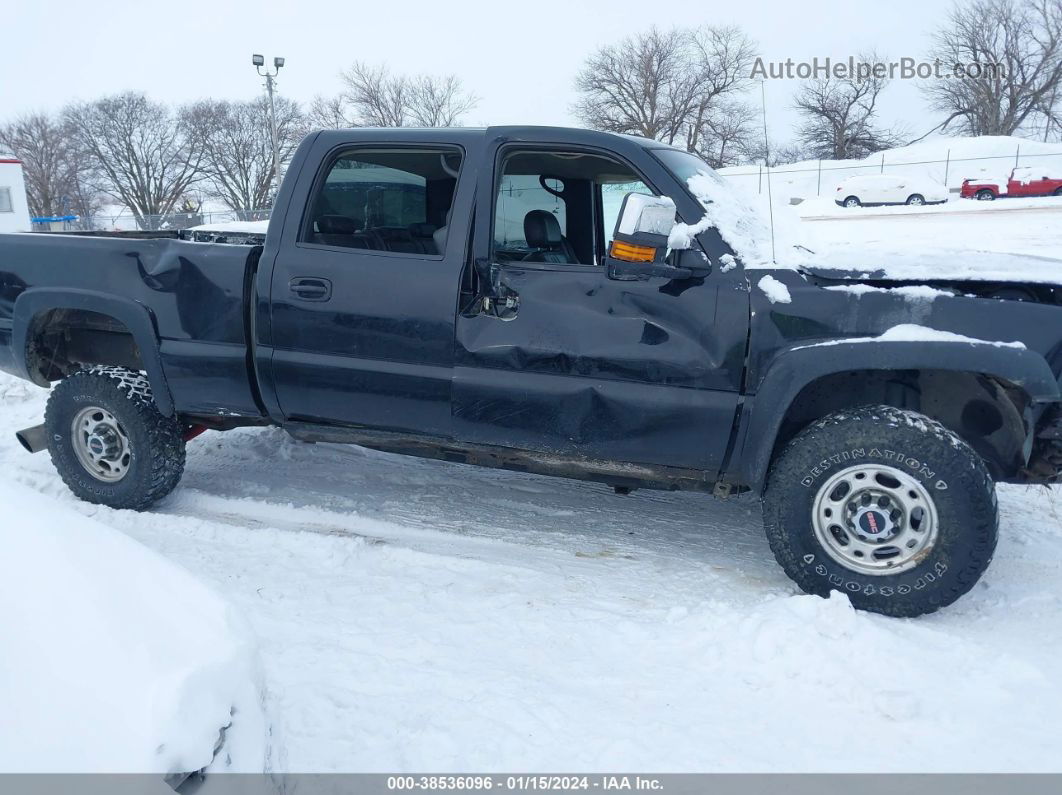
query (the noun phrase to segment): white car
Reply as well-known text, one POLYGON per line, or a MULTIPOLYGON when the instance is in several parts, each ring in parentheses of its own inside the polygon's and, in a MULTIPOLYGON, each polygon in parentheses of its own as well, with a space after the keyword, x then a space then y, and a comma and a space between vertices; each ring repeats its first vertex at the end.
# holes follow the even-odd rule
POLYGON ((948 202, 949 194, 947 187, 928 178, 914 176, 879 174, 881 175, 852 176, 843 180, 837 188, 835 200, 838 205, 845 207, 888 205, 908 205, 917 206, 948 202))

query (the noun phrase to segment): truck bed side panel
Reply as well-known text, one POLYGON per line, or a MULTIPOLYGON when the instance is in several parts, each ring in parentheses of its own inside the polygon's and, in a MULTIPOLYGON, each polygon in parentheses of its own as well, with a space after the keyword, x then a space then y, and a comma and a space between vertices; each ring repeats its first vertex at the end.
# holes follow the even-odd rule
POLYGON ((18 307, 18 297, 28 290, 48 292, 59 309, 65 291, 83 294, 68 307, 91 309, 88 292, 98 292, 139 305, 152 318, 164 372, 177 412, 187 414, 260 415, 248 367, 245 315, 245 278, 254 250, 246 247, 195 243, 169 239, 126 239, 24 234, 3 236, 0 243, 0 369, 18 372, 25 351, 12 351, 5 321, 15 327, 32 322, 18 307))

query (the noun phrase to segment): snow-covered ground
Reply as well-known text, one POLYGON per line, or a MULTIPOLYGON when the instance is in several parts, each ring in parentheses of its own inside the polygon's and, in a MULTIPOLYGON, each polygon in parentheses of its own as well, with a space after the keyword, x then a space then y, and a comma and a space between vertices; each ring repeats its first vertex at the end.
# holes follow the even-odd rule
MULTIPOLYGON (((702 495, 641 492, 621 498, 602 486, 400 457, 340 446, 298 444, 276 429, 207 434, 192 442, 184 485, 148 514, 121 512, 76 502, 43 455, 30 457, 17 446, 12 432, 41 421, 45 392, 0 374, 0 460, 14 485, 7 517, 32 508, 35 521, 77 528, 76 515, 124 533, 182 567, 237 608, 257 636, 269 735, 267 769, 298 772, 387 770, 922 771, 1062 771, 1062 678, 1062 488, 1000 487, 1002 534, 995 562, 970 595, 938 614, 911 621, 854 612, 842 595, 826 600, 800 594, 775 564, 763 535, 758 503, 749 497, 718 502, 702 495), (45 495, 21 499, 18 488, 45 495)), ((1059 200, 949 207, 952 211, 832 211, 828 202, 791 207, 776 193, 775 226, 796 231, 818 252, 860 267, 872 252, 890 264, 894 253, 923 257, 911 277, 939 275, 945 266, 965 272, 986 261, 989 271, 1034 263, 1053 280, 1062 243, 1059 200)), ((26 677, 25 692, 50 686, 26 677)), ((742 215, 727 232, 743 236, 742 215)), ((787 297, 767 280, 776 301, 787 297)))
MULTIPOLYGON (((790 198, 810 199, 819 196, 832 200, 839 182, 849 177, 876 174, 909 175, 927 178, 956 190, 965 178, 988 179, 1005 183, 1014 167, 1034 167, 1045 173, 1055 173, 1062 169, 1062 145, 1008 136, 954 137, 938 135, 921 142, 873 154, 862 160, 821 161, 813 160, 781 165, 771 170, 771 189, 776 200, 788 202, 790 198)), ((719 172, 744 189, 753 192, 766 191, 766 176, 758 166, 738 166, 723 169, 719 172)))
POLYGON ((622 498, 601 486, 394 456, 338 446, 297 444, 277 430, 210 433, 192 443, 184 485, 149 514, 121 512, 76 502, 57 478, 46 455, 31 457, 18 448, 10 432, 40 420, 45 392, 0 375, 0 459, 13 482, 46 495, 57 520, 73 511, 133 537, 193 573, 237 607, 258 635, 271 737, 268 766, 277 771, 481 770, 944 771, 1062 770, 1062 682, 1056 673, 1062 652, 1062 493, 1057 489, 1002 487, 1002 543, 989 573, 970 595, 942 613, 916 620, 894 620, 853 611, 843 596, 826 600, 799 594, 772 560, 753 499, 718 502, 701 495, 640 492, 622 498))
POLYGON ((866 269, 881 268, 896 278, 936 278, 1013 279, 1062 284, 1062 199, 1047 198, 990 202, 954 201, 942 207, 920 208, 924 211, 911 213, 908 208, 871 208, 840 211, 832 214, 818 213, 819 208, 775 206, 776 217, 781 214, 804 219, 798 226, 802 243, 817 252, 812 259, 818 263, 866 269), (963 208, 947 209, 953 203, 963 208))

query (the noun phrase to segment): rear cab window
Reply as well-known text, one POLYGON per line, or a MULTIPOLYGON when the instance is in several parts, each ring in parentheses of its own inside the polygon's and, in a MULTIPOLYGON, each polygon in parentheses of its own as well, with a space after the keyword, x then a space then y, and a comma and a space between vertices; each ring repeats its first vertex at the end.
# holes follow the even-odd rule
POLYGON ((448 233, 448 222, 462 160, 462 153, 454 147, 354 148, 340 153, 332 158, 310 201, 300 240, 304 244, 426 256, 440 256, 448 233))

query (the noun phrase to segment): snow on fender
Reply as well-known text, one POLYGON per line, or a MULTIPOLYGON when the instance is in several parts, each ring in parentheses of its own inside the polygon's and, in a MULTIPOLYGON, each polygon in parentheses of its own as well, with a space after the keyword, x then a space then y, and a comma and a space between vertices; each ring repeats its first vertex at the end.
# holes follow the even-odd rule
POLYGON ((792 303, 792 297, 786 285, 781 281, 770 275, 766 275, 757 282, 758 286, 772 304, 778 303, 787 304, 792 303))
POLYGON ((121 533, 20 485, 0 482, 0 499, 7 512, 0 530, 0 603, 6 618, 0 638, 0 704, 4 704, 4 719, 0 724, 0 772, 132 772, 165 774, 194 772, 211 765, 222 728, 230 726, 213 769, 254 772, 264 769, 265 729, 255 645, 249 629, 229 606, 189 573, 121 533))

